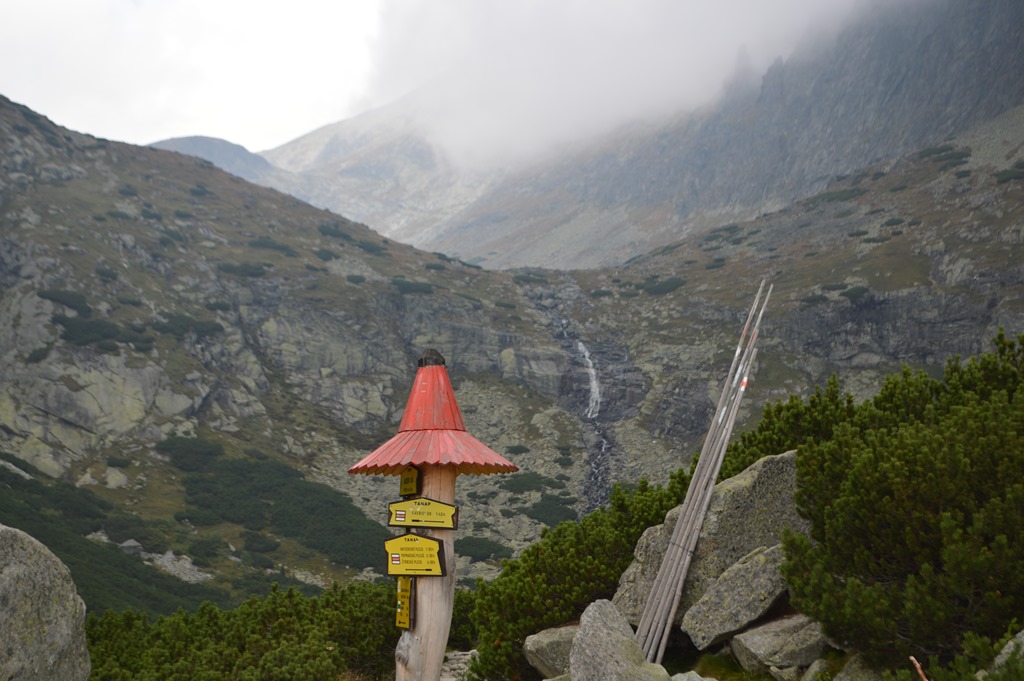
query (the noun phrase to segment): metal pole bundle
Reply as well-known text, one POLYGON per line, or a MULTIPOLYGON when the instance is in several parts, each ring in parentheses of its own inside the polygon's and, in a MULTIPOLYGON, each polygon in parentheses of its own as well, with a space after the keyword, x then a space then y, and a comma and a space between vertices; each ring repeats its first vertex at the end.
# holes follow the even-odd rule
POLYGON ((762 304, 758 308, 765 282, 762 281, 743 328, 717 407, 683 503, 683 509, 672 534, 664 557, 639 623, 636 636, 649 662, 660 663, 663 657, 671 629, 678 607, 688 569, 726 449, 750 370, 757 355, 755 346, 760 324, 772 290, 770 286, 762 304))

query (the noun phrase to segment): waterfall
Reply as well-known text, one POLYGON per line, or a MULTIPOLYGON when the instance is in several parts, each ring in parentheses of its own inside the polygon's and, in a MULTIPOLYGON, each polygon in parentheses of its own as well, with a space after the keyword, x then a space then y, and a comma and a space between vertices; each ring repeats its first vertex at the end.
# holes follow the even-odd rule
POLYGON ((583 360, 588 375, 590 390, 588 406, 584 414, 586 418, 593 419, 597 417, 600 407, 601 402, 600 385, 598 379, 597 372, 587 348, 582 341, 577 341, 577 348, 583 360))

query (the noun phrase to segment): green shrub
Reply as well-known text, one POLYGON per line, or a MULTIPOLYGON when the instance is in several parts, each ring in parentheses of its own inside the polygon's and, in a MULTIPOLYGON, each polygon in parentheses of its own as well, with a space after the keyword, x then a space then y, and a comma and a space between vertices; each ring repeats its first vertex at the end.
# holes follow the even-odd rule
POLYGON ((904 220, 902 218, 894 217, 888 219, 883 222, 883 226, 896 226, 904 223, 904 220))
POLYGON ((190 333, 199 338, 210 336, 223 332, 223 326, 215 321, 195 319, 187 315, 178 313, 163 313, 167 321, 157 321, 152 323, 152 328, 158 332, 168 334, 182 340, 190 333))
POLYGON ((502 300, 496 300, 494 304, 497 307, 505 309, 513 310, 517 307, 515 303, 510 302, 502 300))
POLYGON ((577 520, 578 515, 573 506, 576 500, 574 498, 566 499, 546 495, 542 495, 540 499, 526 510, 527 516, 550 527, 554 527, 565 521, 577 520))
POLYGON ((323 261, 328 262, 332 260, 338 259, 341 257, 334 252, 328 249, 323 248, 319 248, 314 252, 315 256, 323 261))
POLYGON ((525 454, 530 452, 530 448, 524 445, 518 444, 514 444, 506 447, 506 453, 512 455, 516 455, 525 454))
POLYGON ((933 156, 947 153, 953 151, 953 147, 950 145, 942 145, 927 148, 918 153, 918 157, 924 159, 933 156))
POLYGON ((469 557, 472 561, 477 562, 494 559, 499 560, 513 557, 511 549, 493 540, 481 537, 466 537, 455 540, 454 550, 459 555, 469 557))
POLYGON ((815 304, 827 302, 828 300, 827 296, 820 294, 811 294, 801 298, 801 302, 805 304, 815 304))
POLYGON ((433 271, 442 271, 446 270, 445 264, 440 263, 426 263, 425 269, 433 271))
POLYGON ((265 553, 273 552, 279 548, 280 542, 273 538, 261 533, 248 531, 243 534, 245 550, 252 552, 265 553))
POLYGON ((267 528, 280 536, 292 538, 307 547, 321 552, 334 562, 356 568, 379 567, 383 559, 382 544, 392 536, 382 525, 368 519, 347 495, 325 485, 304 480, 299 472, 284 464, 271 460, 260 461, 206 457, 183 478, 189 515, 193 508, 204 509, 215 514, 223 521, 235 523, 253 532, 267 528))
POLYGON ((854 286, 839 293, 839 295, 848 298, 853 303, 857 303, 864 299, 869 292, 869 288, 862 286, 854 286))
MULTIPOLYGON (((394 625, 394 585, 362 582, 342 587, 336 586, 311 599, 293 589, 283 590, 274 585, 269 594, 252 597, 233 610, 222 610, 208 602, 192 612, 182 610, 153 621, 135 611, 107 612, 102 617, 90 616, 86 625, 93 677, 108 679, 304 679, 324 681, 353 678, 378 680, 394 674, 394 652, 400 632, 394 625)), ((462 617, 456 630, 462 635, 473 634, 462 617)), ((455 596, 462 613, 467 608, 465 597, 455 596)))
POLYGON ((535 284, 544 285, 548 284, 549 280, 544 276, 539 274, 525 272, 516 274, 513 277, 513 281, 518 284, 525 285, 531 285, 535 284))
POLYGON ((92 308, 87 304, 85 296, 80 293, 72 291, 59 289, 45 289, 37 292, 38 296, 72 309, 82 318, 87 318, 91 316, 92 312, 92 308))
POLYGON ((366 276, 355 274, 350 274, 346 276, 346 280, 350 283, 358 285, 366 281, 366 276))
POLYGON ((375 255, 381 255, 386 253, 386 248, 379 243, 367 240, 356 240, 355 245, 366 252, 375 255))
POLYGON ((971 634, 996 640, 1024 609, 1024 528, 1024 417, 1024 335, 1014 343, 1000 334, 995 341, 996 350, 967 362, 949 361, 942 382, 907 369, 886 381, 878 396, 832 424, 832 437, 805 443, 797 453, 797 501, 799 513, 811 522, 810 537, 788 533, 785 538, 786 561, 783 569, 797 608, 821 622, 830 636, 865 653, 874 662, 889 666, 903 665, 909 654, 943 664, 954 660, 971 634))
POLYGON ((61 338, 77 345, 88 345, 118 338, 122 332, 119 326, 111 321, 103 319, 96 320, 79 317, 69 317, 62 315, 54 315, 50 320, 63 327, 61 338))
POLYGON ((847 233, 848 236, 853 238, 862 237, 867 235, 870 233, 866 230, 852 230, 847 233))
POLYGON ((324 222, 319 224, 317 228, 322 235, 342 239, 348 241, 352 241, 353 237, 341 229, 343 225, 343 223, 339 221, 333 222, 324 222))
POLYGON ((1000 171, 994 174, 998 184, 1002 184, 1011 181, 1024 179, 1024 166, 1018 162, 1013 168, 1000 171))
POLYGON ((172 464, 184 471, 197 471, 206 467, 210 460, 223 454, 224 448, 220 443, 200 438, 192 438, 180 436, 171 436, 155 445, 156 451, 169 456, 172 464))
POLYGON ((141 216, 145 219, 157 221, 162 221, 162 214, 149 208, 143 208, 141 211, 141 216))
POLYGON ((260 263, 245 262, 236 264, 232 263, 222 263, 218 264, 218 270, 227 274, 244 277, 253 278, 258 278, 263 276, 266 272, 266 266, 260 263))
POLYGON ((593 298, 597 298, 608 297, 613 295, 612 291, 607 289, 597 289, 590 291, 589 295, 593 298))
POLYGON ((106 466, 114 468, 128 468, 131 464, 131 459, 123 457, 109 456, 106 460, 106 466))
POLYGON ((231 311, 231 304, 225 301, 212 301, 205 304, 206 309, 213 311, 231 311))
POLYGON ((38 363, 44 360, 49 354, 52 348, 52 344, 47 344, 47 345, 37 348, 31 351, 26 358, 26 363, 38 363))
POLYGON ((394 285, 402 295, 415 294, 433 294, 434 286, 428 282, 411 281, 395 277, 390 281, 394 285))
POLYGON ((187 548, 187 552, 190 557, 211 560, 216 558, 224 552, 228 547, 227 543, 219 537, 204 537, 192 541, 187 548))
POLYGON ((821 285, 822 290, 829 291, 840 291, 846 289, 848 286, 848 284, 840 282, 830 283, 821 285))
POLYGON ((255 248, 277 251, 289 257, 294 257, 298 255, 296 251, 291 246, 279 242, 269 237, 261 237, 250 241, 248 246, 255 248))

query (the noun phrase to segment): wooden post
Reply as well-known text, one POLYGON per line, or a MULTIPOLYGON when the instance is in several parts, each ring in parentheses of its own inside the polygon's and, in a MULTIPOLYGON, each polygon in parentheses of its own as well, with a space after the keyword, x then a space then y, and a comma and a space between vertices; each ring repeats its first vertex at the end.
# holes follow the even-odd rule
MULTIPOLYGON (((439 681, 450 631, 454 602, 455 576, 454 529, 421 529, 417 533, 440 540, 443 548, 443 563, 446 567, 446 575, 439 577, 417 577, 413 628, 403 631, 396 649, 396 681, 439 681)), ((434 500, 454 505, 455 499, 455 483, 457 472, 455 466, 421 466, 422 496, 434 500)))
MULTIPOLYGON (((427 349, 419 359, 417 373, 398 433, 348 470, 350 474, 403 475, 403 483, 415 480, 414 470, 419 471, 420 489, 414 494, 427 502, 446 507, 453 513, 440 523, 436 514, 430 518, 432 525, 423 525, 424 517, 410 519, 406 514, 416 515, 415 508, 389 505, 389 525, 409 528, 414 534, 384 542, 390 561, 388 573, 402 576, 416 574, 412 627, 402 633, 396 651, 396 681, 439 681, 453 615, 455 584, 454 530, 456 526, 455 479, 461 473, 484 474, 517 472, 518 467, 467 433, 447 373, 443 356, 435 350, 427 349), (402 547, 427 544, 437 548, 436 560, 426 571, 422 551, 403 565, 402 547)), ((402 484, 402 497, 413 496, 412 485, 402 484)), ((403 616, 400 626, 407 626, 403 616)))

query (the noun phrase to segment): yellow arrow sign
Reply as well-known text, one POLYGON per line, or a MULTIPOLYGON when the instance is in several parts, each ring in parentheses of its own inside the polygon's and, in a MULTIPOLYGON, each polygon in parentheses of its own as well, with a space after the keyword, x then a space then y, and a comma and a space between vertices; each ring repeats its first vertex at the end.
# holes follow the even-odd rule
POLYGON ((404 496, 420 495, 421 485, 421 477, 419 469, 413 466, 408 466, 401 471, 400 480, 400 496, 404 496))
POLYGON ((407 629, 411 628, 413 621, 414 585, 413 578, 408 576, 400 576, 396 578, 397 580, 397 597, 396 626, 402 628, 407 629))
POLYGON ((427 527, 445 529, 457 529, 458 513, 457 507, 452 505, 426 498, 416 498, 389 503, 389 518, 388 525, 395 527, 427 527))
POLYGON ((442 549, 442 541, 410 533, 384 542, 385 548, 388 555, 388 575, 429 576, 442 576, 446 575, 442 549))

